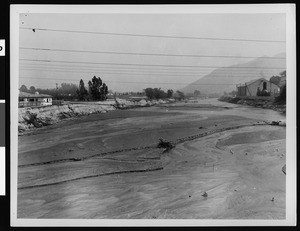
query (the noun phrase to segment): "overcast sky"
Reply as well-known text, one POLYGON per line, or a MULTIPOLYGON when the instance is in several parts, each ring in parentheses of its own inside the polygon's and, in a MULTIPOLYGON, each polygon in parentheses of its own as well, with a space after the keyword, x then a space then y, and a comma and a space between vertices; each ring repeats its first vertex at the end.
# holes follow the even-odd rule
MULTIPOLYGON (((262 42, 246 41, 153 37, 82 33, 73 33, 69 31, 78 31, 142 35, 158 35, 167 36, 230 39, 267 40, 285 41, 286 35, 286 23, 284 14, 161 14, 47 14, 20 14, 20 27, 35 28, 35 32, 31 29, 20 29, 20 48, 32 48, 55 49, 101 52, 138 53, 215 56, 249 56, 253 57, 272 56, 285 51, 285 43, 275 42, 262 42), (68 30, 64 32, 37 30, 39 29, 68 30)), ((32 86, 46 88, 54 88, 56 83, 70 82, 78 84, 80 79, 84 79, 85 85, 95 75, 102 78, 113 91, 140 91, 147 87, 160 87, 164 89, 179 89, 211 72, 214 68, 150 66, 120 65, 121 64, 130 64, 196 66, 227 66, 247 62, 252 58, 196 57, 170 56, 131 55, 127 54, 92 53, 40 50, 20 49, 20 77, 19 86, 24 84, 28 87, 32 86), (23 59, 77 62, 75 63, 23 61, 23 59), (115 65, 103 64, 87 64, 92 63, 112 63, 115 65)))

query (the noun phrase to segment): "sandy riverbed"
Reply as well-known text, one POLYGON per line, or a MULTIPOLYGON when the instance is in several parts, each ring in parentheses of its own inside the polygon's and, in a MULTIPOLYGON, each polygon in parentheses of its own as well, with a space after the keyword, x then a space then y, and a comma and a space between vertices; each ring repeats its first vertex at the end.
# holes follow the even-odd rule
POLYGON ((261 219, 285 219, 285 175, 282 171, 285 161, 285 127, 265 125, 257 125, 262 121, 283 120, 284 116, 275 111, 230 104, 212 99, 207 99, 195 104, 177 104, 109 112, 105 114, 98 114, 67 120, 51 126, 38 129, 31 134, 19 137, 18 176, 18 218, 172 218, 261 219), (160 137, 175 142, 177 147, 166 153, 155 147, 160 137), (207 198, 201 195, 207 191, 207 198))

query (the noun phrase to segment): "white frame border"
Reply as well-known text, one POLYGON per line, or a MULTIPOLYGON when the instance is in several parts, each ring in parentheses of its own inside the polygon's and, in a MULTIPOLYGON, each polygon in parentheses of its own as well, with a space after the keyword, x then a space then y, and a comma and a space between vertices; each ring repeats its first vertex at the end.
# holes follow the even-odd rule
POLYGON ((86 226, 101 226, 105 227, 118 226, 221 226, 292 226, 296 225, 296 126, 296 28, 295 4, 236 4, 234 5, 129 5, 115 6, 109 5, 34 5, 11 5, 10 10, 10 58, 11 65, 10 68, 11 77, 10 81, 11 91, 11 109, 10 113, 11 119, 11 207, 11 226, 52 226, 52 227, 65 226, 79 227, 86 226), (145 14, 162 13, 174 14, 181 13, 189 14, 230 13, 248 14, 255 13, 286 13, 286 42, 288 83, 287 88, 287 143, 286 147, 288 152, 286 163, 287 167, 286 182, 286 220, 240 220, 194 219, 164 219, 159 220, 143 219, 17 219, 17 183, 18 123, 18 74, 19 66, 18 61, 19 53, 18 49, 19 45, 19 13, 68 13, 93 14, 108 13, 112 14, 129 13, 145 14))

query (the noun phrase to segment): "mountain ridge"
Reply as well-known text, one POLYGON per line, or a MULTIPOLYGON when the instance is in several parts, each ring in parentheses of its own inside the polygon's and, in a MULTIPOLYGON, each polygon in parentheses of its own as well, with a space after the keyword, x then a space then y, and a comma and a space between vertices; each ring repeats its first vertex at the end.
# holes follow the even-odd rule
POLYGON ((218 68, 214 70, 210 73, 195 81, 189 84, 180 90, 186 93, 192 93, 196 90, 199 90, 203 94, 222 94, 226 91, 227 92, 231 92, 232 90, 236 90, 236 85, 240 83, 244 83, 254 79, 263 78, 269 80, 273 75, 277 75, 286 69, 286 53, 280 53, 271 57, 281 57, 284 59, 268 59, 265 57, 260 57, 241 64, 237 64, 226 67, 218 68))

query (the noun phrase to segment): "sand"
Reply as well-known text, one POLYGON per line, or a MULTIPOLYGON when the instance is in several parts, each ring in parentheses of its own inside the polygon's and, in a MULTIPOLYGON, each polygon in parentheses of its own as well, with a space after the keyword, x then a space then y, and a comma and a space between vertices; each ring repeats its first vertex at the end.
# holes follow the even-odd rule
POLYGON ((19 137, 18 175, 18 218, 101 218, 186 219, 285 219, 285 175, 281 169, 285 164, 285 127, 265 125, 262 121, 282 120, 286 118, 276 111, 220 102, 215 99, 208 99, 193 103, 179 103, 171 105, 160 105, 153 107, 114 111, 104 114, 91 115, 61 122, 57 124, 35 130, 33 133, 19 137), (160 137, 175 143, 176 147, 167 153, 156 147, 160 137), (207 192, 207 198, 201 195, 207 192))

